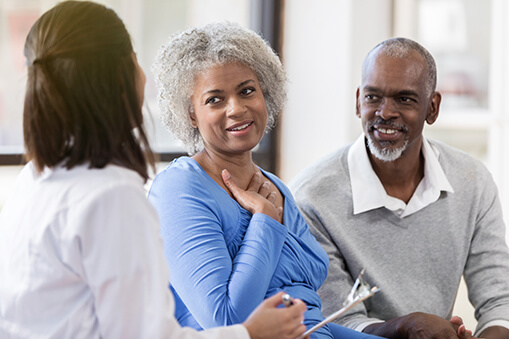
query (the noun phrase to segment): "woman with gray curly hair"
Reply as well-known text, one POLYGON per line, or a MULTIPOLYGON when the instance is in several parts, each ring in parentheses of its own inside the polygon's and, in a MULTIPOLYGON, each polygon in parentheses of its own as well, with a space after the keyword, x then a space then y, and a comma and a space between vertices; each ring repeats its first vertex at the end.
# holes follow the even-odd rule
MULTIPOLYGON (((190 156, 176 159, 155 178, 148 196, 159 214, 166 258, 172 273, 171 287, 176 299, 176 315, 181 325, 201 329, 242 322, 261 301, 283 290, 307 303, 304 325, 311 327, 322 320, 321 301, 316 292, 326 278, 328 266, 328 256, 312 235, 299 211, 289 190, 279 178, 255 165, 252 159, 252 150, 261 140, 265 131, 274 126, 286 100, 286 76, 279 59, 265 41, 254 32, 231 23, 217 23, 198 28, 194 28, 172 36, 167 44, 161 48, 153 68, 159 90, 159 102, 166 126, 185 144, 190 156)), ((311 337, 332 337, 330 328, 325 325, 311 337)), ((341 328, 346 337, 366 336, 360 333, 341 328)))
POLYGON ((158 102, 161 110, 163 123, 184 145, 189 154, 193 155, 203 149, 202 138, 198 129, 193 126, 190 116, 194 109, 191 100, 192 95, 195 88, 195 79, 197 75, 215 65, 238 62, 248 67, 256 74, 265 102, 268 114, 266 128, 267 132, 274 127, 286 101, 286 76, 279 59, 261 37, 253 32, 231 23, 209 25, 200 29, 190 30, 174 36, 171 41, 160 49, 152 68, 159 90, 158 102))

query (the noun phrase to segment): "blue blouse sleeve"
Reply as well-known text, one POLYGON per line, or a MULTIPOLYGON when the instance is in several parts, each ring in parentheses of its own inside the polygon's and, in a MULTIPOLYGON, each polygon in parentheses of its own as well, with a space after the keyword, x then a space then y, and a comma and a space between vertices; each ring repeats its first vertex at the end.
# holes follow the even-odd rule
MULTIPOLYGON (((204 328, 226 325, 243 322, 247 317, 265 297, 272 276, 278 264, 287 232, 284 226, 264 214, 253 215, 239 248, 234 257, 230 256, 224 234, 237 226, 239 220, 228 220, 222 211, 232 207, 241 209, 232 198, 233 205, 224 206, 224 199, 219 201, 217 195, 227 193, 216 190, 221 186, 214 187, 200 174, 188 168, 170 166, 157 176, 153 183, 148 197, 158 212, 161 223, 161 234, 164 241, 165 254, 171 273, 171 283, 199 324, 204 328)), ((229 213, 237 217, 240 213, 229 213)))

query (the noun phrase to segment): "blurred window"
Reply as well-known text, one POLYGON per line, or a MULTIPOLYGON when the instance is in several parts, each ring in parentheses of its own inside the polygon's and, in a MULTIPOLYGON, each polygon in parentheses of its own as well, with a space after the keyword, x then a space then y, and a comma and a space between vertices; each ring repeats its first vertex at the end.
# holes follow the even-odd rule
MULTIPOLYGON (((99 2, 113 8, 124 21, 132 37, 138 59, 147 77, 144 110, 146 114, 146 127, 154 150, 160 154, 163 161, 184 154, 183 148, 162 125, 159 120, 159 111, 156 100, 156 90, 150 68, 158 49, 164 44, 172 33, 194 26, 200 26, 211 22, 228 20, 253 29, 261 34, 277 48, 273 38, 277 36, 274 11, 278 2, 274 0, 175 0, 168 1, 151 0, 99 0, 99 2)), ((2 0, 0 6, 0 165, 21 164, 23 149, 22 124, 22 114, 26 76, 26 69, 23 48, 26 36, 30 28, 40 15, 60 1, 58 0, 2 0)), ((272 139, 267 136, 257 152, 264 153, 261 160, 266 169, 273 171, 274 159, 266 159, 268 153, 274 153, 272 139)))
POLYGON ((485 162, 488 160, 488 143, 491 113, 490 108, 490 75, 492 20, 492 0, 417 0, 417 39, 429 50, 436 60, 438 77, 437 82, 437 90, 442 93, 442 100, 439 120, 436 124, 426 127, 426 135, 440 139, 451 145, 469 152, 485 162))

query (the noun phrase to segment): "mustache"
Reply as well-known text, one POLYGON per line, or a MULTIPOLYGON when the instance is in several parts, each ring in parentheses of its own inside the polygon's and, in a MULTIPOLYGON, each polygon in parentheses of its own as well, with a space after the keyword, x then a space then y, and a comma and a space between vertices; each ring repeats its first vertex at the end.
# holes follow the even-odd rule
POLYGON ((367 122, 367 130, 371 131, 373 130, 375 125, 381 125, 394 128, 394 129, 398 129, 405 133, 409 131, 405 124, 397 123, 393 120, 395 119, 391 119, 387 120, 379 117, 375 120, 367 122))

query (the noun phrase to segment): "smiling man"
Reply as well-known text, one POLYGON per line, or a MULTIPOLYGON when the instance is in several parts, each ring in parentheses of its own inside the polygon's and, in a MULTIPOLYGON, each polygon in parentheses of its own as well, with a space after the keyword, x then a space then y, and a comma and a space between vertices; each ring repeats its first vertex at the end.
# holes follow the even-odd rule
POLYGON ((469 336, 460 320, 451 314, 462 275, 468 285, 470 302, 475 306, 478 323, 475 335, 487 338, 509 338, 509 253, 505 240, 505 227, 496 187, 489 172, 482 163, 467 154, 436 141, 425 138, 422 133, 425 122, 432 125, 438 117, 442 94, 436 91, 436 65, 430 53, 419 44, 409 39, 395 38, 383 42, 370 51, 363 63, 361 84, 356 93, 356 114, 361 120, 364 134, 353 143, 327 156, 301 173, 291 185, 297 202, 315 236, 327 252, 330 262, 328 277, 319 291, 323 301, 323 314, 328 315, 340 308, 353 284, 353 280, 363 268, 367 269, 365 276, 367 282, 381 288, 379 293, 338 320, 339 324, 358 330, 391 338, 451 338, 469 336))

